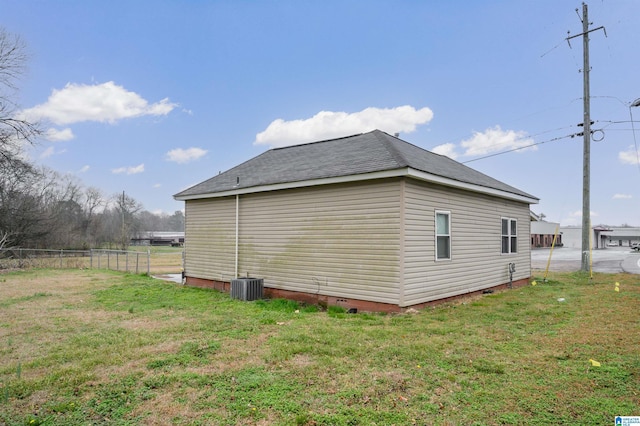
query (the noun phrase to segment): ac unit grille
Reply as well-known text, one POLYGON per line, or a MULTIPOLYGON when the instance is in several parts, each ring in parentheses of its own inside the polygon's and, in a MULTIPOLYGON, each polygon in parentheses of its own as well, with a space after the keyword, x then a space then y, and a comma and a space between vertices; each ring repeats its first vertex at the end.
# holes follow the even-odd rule
POLYGON ((258 300, 263 298, 263 284, 264 280, 261 278, 239 278, 231 281, 231 298, 247 301, 258 300))

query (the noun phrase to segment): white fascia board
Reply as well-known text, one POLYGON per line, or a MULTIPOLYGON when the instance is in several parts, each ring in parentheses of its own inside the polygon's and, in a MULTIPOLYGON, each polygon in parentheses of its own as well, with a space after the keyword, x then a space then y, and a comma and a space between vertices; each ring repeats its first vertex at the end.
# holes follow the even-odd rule
POLYGON ((440 184, 446 186, 453 187, 474 192, 481 193, 498 197, 522 202, 530 204, 536 204, 540 201, 536 198, 530 197, 501 190, 470 183, 463 182, 448 178, 409 168, 407 176, 410 177, 428 182, 440 184))
POLYGON ((354 182, 368 180, 380 179, 398 177, 408 177, 429 182, 470 191, 518 201, 531 204, 538 204, 538 199, 478 185, 459 181, 428 173, 407 167, 405 168, 361 174, 308 180, 234 189, 220 192, 181 196, 173 197, 178 201, 184 201, 200 199, 215 198, 271 191, 322 185, 354 182))

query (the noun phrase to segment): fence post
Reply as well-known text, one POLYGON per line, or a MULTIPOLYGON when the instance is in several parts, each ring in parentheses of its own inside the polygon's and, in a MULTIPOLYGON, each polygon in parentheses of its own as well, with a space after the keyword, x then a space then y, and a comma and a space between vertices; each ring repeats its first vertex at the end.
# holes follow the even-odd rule
POLYGON ((136 276, 139 272, 139 254, 141 253, 137 252, 136 253, 136 266, 135 271, 136 269, 136 276))
POLYGON ((108 270, 112 269, 110 267, 110 250, 107 250, 107 268, 108 270))
POLYGON ((63 264, 63 251, 61 248, 59 256, 60 258, 60 267, 62 270, 63 264))
POLYGON ((147 250, 147 275, 150 276, 150 250, 147 250))
POLYGON ((127 251, 126 254, 126 261, 125 266, 127 274, 129 271, 128 272, 129 264, 129 251, 127 251))
POLYGON ((90 249, 90 269, 93 269, 93 249, 90 249))

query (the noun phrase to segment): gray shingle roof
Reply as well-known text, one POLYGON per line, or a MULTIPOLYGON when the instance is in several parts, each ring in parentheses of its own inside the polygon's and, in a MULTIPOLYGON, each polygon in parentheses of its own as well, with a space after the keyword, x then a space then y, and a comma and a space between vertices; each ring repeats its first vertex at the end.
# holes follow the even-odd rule
POLYGON ((443 178, 505 192, 528 198, 536 199, 535 197, 468 167, 449 158, 425 150, 379 130, 342 138, 272 149, 212 178, 202 182, 175 195, 176 199, 182 199, 223 192, 240 190, 248 188, 329 178, 342 177, 409 168, 443 178))

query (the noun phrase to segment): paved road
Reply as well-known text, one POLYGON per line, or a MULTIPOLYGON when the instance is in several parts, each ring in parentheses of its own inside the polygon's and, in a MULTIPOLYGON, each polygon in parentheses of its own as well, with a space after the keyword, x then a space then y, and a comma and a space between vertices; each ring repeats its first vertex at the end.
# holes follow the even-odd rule
MULTIPOLYGON (((592 267, 594 272, 616 273, 625 272, 635 274, 640 274, 640 253, 632 251, 629 247, 607 247, 609 248, 594 250, 592 252, 592 267)), ((549 269, 552 271, 576 271, 581 269, 581 250, 576 248, 559 247, 553 250, 549 269)), ((532 261, 532 268, 535 270, 545 270, 549 257, 550 249, 532 249, 531 255, 532 261)))

